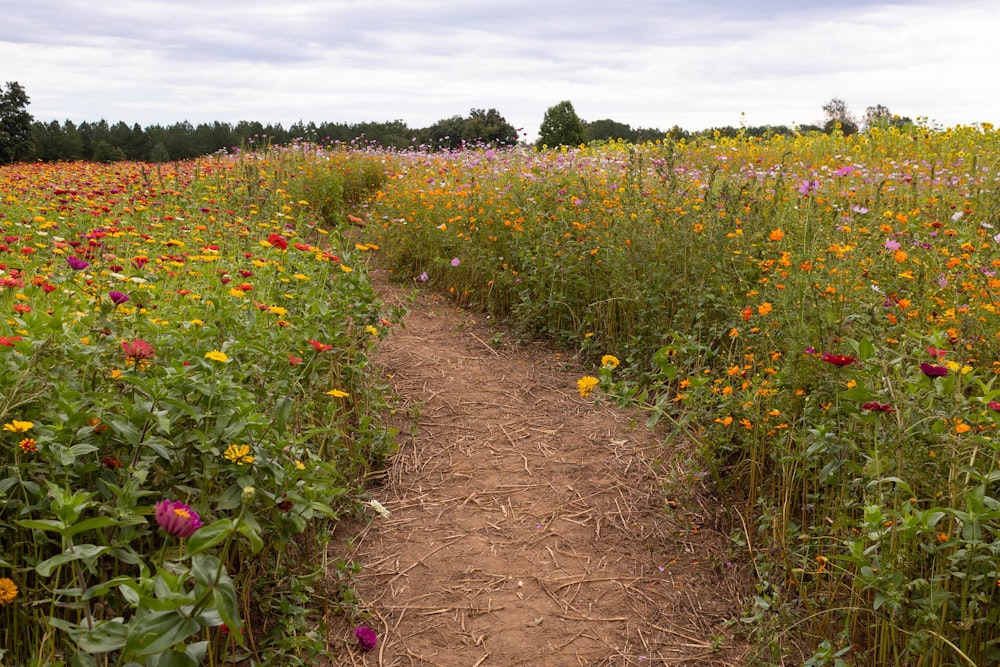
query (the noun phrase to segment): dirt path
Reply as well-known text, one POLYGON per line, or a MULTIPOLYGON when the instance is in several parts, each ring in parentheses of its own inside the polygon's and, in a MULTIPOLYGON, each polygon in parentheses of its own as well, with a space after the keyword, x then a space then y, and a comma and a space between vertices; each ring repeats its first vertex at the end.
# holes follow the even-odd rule
MULTIPOLYGON (((744 650, 722 623, 737 614, 738 576, 726 556, 726 537, 715 531, 714 503, 701 495, 692 470, 683 470, 684 457, 665 450, 642 425, 631 429, 628 415, 578 396, 575 380, 584 372, 541 345, 504 345, 483 316, 462 311, 428 292, 420 292, 404 321, 382 345, 378 360, 403 403, 398 412, 401 450, 393 459, 383 486, 372 493, 390 512, 352 540, 353 560, 362 566, 355 585, 361 608, 380 637, 376 649, 362 654, 348 626, 334 627, 334 650, 341 653, 341 665, 504 667, 527 665, 738 665, 744 650), (663 486, 679 481, 687 497, 667 498, 663 486)), ((402 303, 411 292, 377 281, 387 303, 402 303)))

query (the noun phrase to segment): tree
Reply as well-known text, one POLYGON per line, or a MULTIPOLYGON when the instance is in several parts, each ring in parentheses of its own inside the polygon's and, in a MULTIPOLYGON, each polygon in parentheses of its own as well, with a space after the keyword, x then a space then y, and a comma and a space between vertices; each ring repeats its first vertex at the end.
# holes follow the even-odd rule
POLYGON ((27 110, 29 99, 23 87, 18 82, 8 82, 5 90, 0 86, 0 164, 5 164, 27 159, 33 154, 33 134, 32 130, 33 118, 27 110))
POLYGON ((836 127, 839 122, 841 132, 845 135, 849 135, 858 132, 858 126, 857 122, 849 111, 845 102, 838 98, 833 98, 822 107, 827 119, 823 130, 830 134, 836 127))
POLYGON ((496 146, 509 146, 517 143, 517 130, 494 108, 485 111, 481 109, 471 109, 468 117, 464 122, 462 137, 466 142, 474 142, 496 146))
POLYGON ((864 128, 868 130, 874 127, 901 127, 913 123, 909 117, 901 117, 892 113, 886 106, 879 104, 867 107, 864 119, 864 128))
POLYGON ((545 111, 539 132, 538 145, 552 147, 566 145, 576 146, 587 142, 587 137, 583 122, 577 114, 570 101, 563 101, 545 111))
POLYGON ((623 140, 634 143, 637 139, 637 132, 630 125, 609 119, 604 119, 591 122, 584 122, 584 126, 588 141, 609 140, 623 139, 623 140))

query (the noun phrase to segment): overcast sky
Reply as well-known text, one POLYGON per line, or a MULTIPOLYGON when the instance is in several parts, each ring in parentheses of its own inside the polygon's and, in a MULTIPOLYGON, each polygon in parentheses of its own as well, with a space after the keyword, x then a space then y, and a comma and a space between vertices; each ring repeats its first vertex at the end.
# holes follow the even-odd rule
POLYGON ((38 120, 106 121, 141 125, 251 120, 265 123, 382 121, 400 119, 416 129, 475 108, 495 109, 533 140, 546 109, 568 99, 585 121, 609 118, 638 127, 701 129, 720 125, 807 124, 821 121, 823 103, 841 97, 858 117, 869 106, 882 103, 893 112, 946 126, 999 121, 1000 0, 900 0, 890 3, 853 0, 203 0, 0 0, 0 82, 19 81, 31 99, 28 111, 38 120))

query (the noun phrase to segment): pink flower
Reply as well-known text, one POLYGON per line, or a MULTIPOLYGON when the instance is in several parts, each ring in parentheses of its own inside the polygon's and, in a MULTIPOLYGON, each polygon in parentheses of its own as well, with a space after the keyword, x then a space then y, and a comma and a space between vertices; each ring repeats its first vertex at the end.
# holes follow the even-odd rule
POLYGON ((113 304, 118 305, 122 304, 130 300, 128 295, 118 291, 109 291, 109 297, 113 304))
POLYGON ((358 640, 358 646, 362 651, 367 652, 372 650, 375 648, 377 641, 377 635, 375 631, 369 627, 364 625, 360 625, 355 628, 354 633, 355 636, 358 640))
POLYGON ((122 342, 122 348, 126 358, 137 362, 137 361, 155 356, 154 349, 152 344, 142 339, 133 339, 135 340, 122 342))
POLYGON ((183 538, 189 537, 203 525, 197 513, 188 505, 179 501, 164 499, 157 503, 155 507, 155 517, 157 522, 163 530, 172 535, 183 538))
POLYGON ((82 270, 87 268, 91 265, 89 263, 80 259, 72 256, 66 259, 68 265, 75 270, 82 270))

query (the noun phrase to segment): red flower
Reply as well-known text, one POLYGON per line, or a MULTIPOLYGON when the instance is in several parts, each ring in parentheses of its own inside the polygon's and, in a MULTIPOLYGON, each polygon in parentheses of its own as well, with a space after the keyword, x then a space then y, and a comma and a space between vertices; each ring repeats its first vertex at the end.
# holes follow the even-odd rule
POLYGON ((311 247, 309 245, 302 243, 295 243, 294 246, 296 249, 301 251, 306 252, 311 250, 311 247))
POLYGON ((332 345, 322 343, 317 340, 310 340, 309 343, 312 346, 318 351, 322 352, 327 351, 333 349, 332 345))
POLYGON ((938 358, 944 357, 948 353, 944 350, 938 349, 931 346, 928 346, 925 350, 931 357, 938 358))
POLYGON ((22 336, 0 336, 0 346, 14 347, 15 343, 22 340, 22 336))
POLYGON ((922 362, 919 367, 922 373, 926 376, 931 378, 948 376, 948 367, 922 362))
POLYGON ((855 363, 857 359, 851 356, 827 353, 822 354, 822 360, 833 365, 841 367, 847 366, 855 363))
POLYGON ((135 340, 122 342, 122 348, 126 358, 137 362, 155 356, 154 349, 152 344, 142 339, 133 339, 135 340))
POLYGON ((288 355, 288 360, 290 365, 295 366, 301 363, 303 359, 290 353, 288 355))
POLYGON ((102 460, 102 464, 106 467, 110 469, 116 469, 121 468, 123 464, 118 460, 110 456, 105 456, 102 460))
POLYGON ((286 250, 288 247, 288 243, 286 239, 282 236, 276 233, 271 233, 267 239, 267 240, 272 246, 281 250, 286 250))
POLYGON ((991 410, 996 411, 1000 411, 1000 402, 994 401, 989 401, 988 406, 991 410))
POLYGON ((892 408, 889 404, 883 404, 873 401, 864 403, 861 407, 866 410, 877 412, 892 413, 896 411, 892 408))

